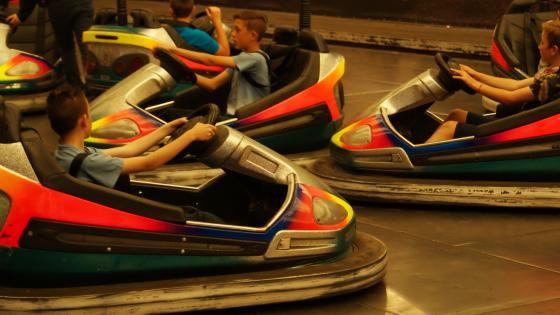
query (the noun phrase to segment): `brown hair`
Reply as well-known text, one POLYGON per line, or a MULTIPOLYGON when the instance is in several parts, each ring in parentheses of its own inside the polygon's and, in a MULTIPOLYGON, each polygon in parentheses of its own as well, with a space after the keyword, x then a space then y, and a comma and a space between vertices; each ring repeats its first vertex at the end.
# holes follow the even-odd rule
POLYGON ((75 128, 79 118, 80 117, 88 112, 88 105, 86 101, 84 93, 81 89, 69 85, 60 87, 50 92, 47 98, 47 113, 51 126, 58 135, 63 136, 75 128))
POLYGON ((174 15, 178 18, 184 18, 190 16, 194 8, 194 0, 170 0, 170 6, 172 10, 174 15))
POLYGON ((547 38, 550 47, 556 46, 560 48, 560 21, 557 19, 553 20, 551 20, 547 21, 542 24, 543 28, 543 32, 547 38))
POLYGON ((238 19, 246 22, 247 28, 248 30, 256 32, 258 36, 259 41, 264 35, 267 29, 268 19, 266 15, 262 14, 252 11, 242 11, 241 13, 235 14, 233 18, 234 20, 238 19))

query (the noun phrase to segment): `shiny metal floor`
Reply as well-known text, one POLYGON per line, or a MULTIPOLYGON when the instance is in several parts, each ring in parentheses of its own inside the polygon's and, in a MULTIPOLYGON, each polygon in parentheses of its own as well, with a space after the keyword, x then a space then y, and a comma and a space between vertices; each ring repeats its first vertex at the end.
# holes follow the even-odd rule
MULTIPOLYGON (((383 284, 353 294, 305 302, 256 307, 222 311, 218 314, 400 314, 406 315, 427 314, 490 314, 495 315, 560 314, 560 218, 558 212, 541 212, 517 210, 511 211, 487 208, 441 208, 427 207, 407 208, 385 205, 353 204, 358 216, 358 230, 374 235, 386 243, 389 253, 388 271, 383 284)), ((346 97, 345 115, 347 121, 365 107, 403 82, 430 67, 436 68, 432 56, 361 48, 331 47, 346 56, 347 66, 344 82, 346 97)), ((433 111, 446 112, 455 107, 481 112, 480 98, 460 92, 440 104, 434 105, 433 111)), ((477 69, 490 73, 489 63, 477 60, 459 60, 477 69)))

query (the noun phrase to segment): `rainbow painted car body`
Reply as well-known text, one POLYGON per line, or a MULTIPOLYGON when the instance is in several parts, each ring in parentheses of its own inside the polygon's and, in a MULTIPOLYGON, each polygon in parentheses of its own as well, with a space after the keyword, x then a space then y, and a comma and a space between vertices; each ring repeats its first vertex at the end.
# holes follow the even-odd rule
POLYGON ((377 103, 366 109, 360 119, 350 124, 335 134, 331 140, 331 157, 339 164, 347 168, 402 176, 486 179, 545 180, 555 179, 560 173, 559 163, 560 157, 556 144, 560 137, 560 108, 557 101, 483 124, 478 126, 477 135, 428 144, 424 143, 442 122, 442 118, 429 111, 429 107, 435 102, 440 101, 451 95, 458 89, 443 71, 428 70, 399 87, 377 103))
POLYGON ((180 187, 161 184, 132 183, 134 193, 125 193, 73 178, 63 171, 46 150, 36 131, 24 126, 20 132, 18 112, 8 105, 1 113, 7 126, 2 132, 0 174, 0 269, 20 281, 46 279, 77 279, 93 277, 152 274, 178 272, 199 272, 223 268, 258 266, 291 262, 296 264, 309 259, 318 260, 339 255, 348 249, 355 234, 355 217, 350 205, 312 175, 276 153, 231 128, 219 126, 217 135, 199 158, 208 165, 223 168, 224 173, 197 187, 180 187), (183 205, 195 206, 219 215, 225 220, 224 224, 187 221, 184 215, 183 205))
MULTIPOLYGON (((0 98, 0 271, 3 275, 0 287, 0 311, 7 313, 37 311, 113 312, 127 310, 141 313, 204 310, 293 301, 346 293, 370 286, 382 280, 387 266, 386 246, 372 236, 356 233, 356 219, 352 207, 321 181, 285 158, 233 129, 221 125, 212 141, 206 143, 198 158, 221 173, 207 180, 190 185, 177 185, 171 180, 133 180, 126 193, 77 179, 62 170, 46 147, 37 131, 23 121, 17 108, 3 103, 0 98), (193 207, 216 214, 225 221, 220 224, 187 220, 186 215, 193 207)), ((174 174, 181 173, 181 166, 176 166, 174 174)))
MULTIPOLYGON (((326 44, 321 36, 311 31, 294 31, 277 29, 277 33, 284 31, 295 36, 299 44, 288 45, 278 41, 270 45, 263 45, 263 50, 267 51, 271 57, 272 70, 277 76, 277 83, 272 86, 270 95, 262 99, 238 109, 232 118, 220 123, 236 129, 278 151, 302 151, 307 149, 324 147, 343 121, 342 109, 344 98, 341 79, 344 73, 345 60, 343 56, 329 51, 326 44)), ((217 104, 225 113, 229 84, 215 92, 210 93, 194 87, 180 94, 171 102, 150 106, 145 105, 149 100, 166 91, 171 91, 175 88, 177 80, 171 73, 174 71, 154 64, 147 64, 91 102, 91 107, 93 122, 92 137, 86 140, 90 145, 105 147, 123 145, 154 130, 165 122, 160 114, 170 108, 193 109, 211 102, 217 104)))

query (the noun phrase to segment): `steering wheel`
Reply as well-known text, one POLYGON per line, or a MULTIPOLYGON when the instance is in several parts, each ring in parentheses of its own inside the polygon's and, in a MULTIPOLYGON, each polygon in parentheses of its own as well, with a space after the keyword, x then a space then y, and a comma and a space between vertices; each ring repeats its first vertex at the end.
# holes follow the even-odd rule
MULTIPOLYGON (((171 133, 169 142, 170 142, 176 139, 192 128, 198 123, 202 123, 215 125, 218 120, 220 115, 220 109, 216 104, 210 103, 200 107, 196 109, 190 114, 187 117, 189 121, 178 128, 172 133, 171 133)), ((181 152, 178 156, 183 156, 187 154, 195 155, 203 150, 205 146, 205 142, 198 141, 191 144, 181 152)))
POLYGON ((456 91, 460 89, 471 95, 476 94, 474 90, 466 85, 463 81, 453 78, 453 73, 450 69, 459 69, 461 66, 447 55, 438 52, 435 56, 435 60, 440 69, 439 78, 442 82, 444 86, 452 91, 456 91))
POLYGON ((193 70, 186 65, 176 56, 170 52, 166 49, 158 47, 154 51, 154 56, 160 60, 161 66, 163 68, 172 76, 174 80, 178 82, 184 80, 191 82, 194 84, 197 82, 197 78, 193 70))
POLYGON ((212 36, 214 34, 215 28, 208 15, 207 14, 206 9, 202 11, 197 13, 193 16, 192 23, 196 28, 201 30, 207 33, 212 36))

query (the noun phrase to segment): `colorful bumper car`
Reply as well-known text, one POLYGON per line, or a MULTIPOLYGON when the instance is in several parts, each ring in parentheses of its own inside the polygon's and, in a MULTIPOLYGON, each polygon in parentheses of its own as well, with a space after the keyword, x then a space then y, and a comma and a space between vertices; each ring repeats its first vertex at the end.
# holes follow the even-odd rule
POLYGON ((319 160, 311 167, 313 172, 346 197, 367 200, 413 203, 519 207, 560 207, 560 185, 558 181, 560 156, 559 146, 560 136, 560 100, 477 126, 477 135, 428 144, 424 143, 442 122, 442 118, 428 110, 431 105, 446 98, 459 89, 474 92, 451 76, 450 65, 454 61, 438 53, 435 58, 440 71, 428 70, 404 84, 367 109, 361 117, 335 134, 331 140, 330 157, 319 160))
POLYGON ((22 122, 15 107, 1 105, 0 110, 0 269, 2 276, 0 287, 0 312, 62 311, 67 312, 87 310, 88 314, 121 312, 160 313, 223 308, 300 300, 352 292, 372 285, 381 280, 385 272, 386 247, 374 237, 356 232, 356 219, 350 205, 315 177, 278 154, 231 128, 221 126, 212 140, 199 145, 196 156, 203 162, 224 172, 210 181, 191 187, 133 180, 125 193, 74 178, 62 170, 45 147, 39 134, 22 122), (186 220, 185 213, 194 207, 218 215, 225 222, 219 224, 186 220))
POLYGON ((542 23, 548 20, 556 19, 557 15, 556 11, 560 6, 560 1, 556 0, 552 1, 548 0, 514 0, 510 5, 503 16, 499 20, 494 30, 492 44, 491 53, 492 69, 495 75, 505 77, 509 77, 515 79, 523 79, 534 76, 538 70, 540 65, 540 56, 538 48, 542 30, 542 23))
MULTIPOLYGON (((271 88, 271 93, 267 97, 238 109, 234 117, 220 122, 238 130, 266 145, 276 150, 287 151, 302 151, 326 146, 333 133, 342 124, 343 89, 341 79, 344 72, 344 58, 340 55, 329 51, 324 39, 316 33, 306 30, 298 32, 292 29, 276 28, 274 43, 262 46, 271 58, 271 75, 274 79, 271 88)), ((150 100, 165 91, 172 91, 180 81, 192 81, 196 79, 191 68, 175 55, 158 49, 157 57, 162 61, 160 65, 149 63, 120 82, 91 102, 93 125, 92 137, 87 140, 91 145, 105 147, 125 144, 152 131, 168 120, 176 118, 177 114, 168 114, 196 109, 208 103, 216 103, 224 114, 230 87, 227 84, 213 93, 207 92, 195 86, 177 95, 173 101, 147 106, 150 100)))
POLYGON ((9 25, 4 23, 5 16, 0 15, 0 93, 3 97, 5 102, 16 105, 22 109, 27 111, 40 110, 44 109, 46 102, 46 96, 49 90, 61 83, 63 79, 60 66, 55 66, 40 56, 9 48, 6 41, 11 29, 9 25))
MULTIPOLYGON (((88 88, 93 94, 98 94, 108 89, 148 63, 159 63, 158 59, 152 54, 152 49, 160 43, 177 47, 198 50, 186 43, 167 19, 161 21, 149 11, 140 9, 131 10, 130 15, 133 24, 128 24, 126 13, 123 18, 124 23, 119 21, 120 17, 116 9, 101 9, 95 16, 93 26, 83 34, 83 40, 88 50, 88 54, 86 66, 86 80, 88 88)), ((203 75, 212 76, 224 71, 222 67, 207 66, 190 61, 184 58, 178 57, 194 71, 203 75)), ((187 82, 182 82, 169 91, 165 92, 158 96, 159 100, 171 99, 178 92, 186 89, 192 85, 187 82)), ((214 29, 206 25, 208 18, 204 15, 200 15, 193 22, 193 27, 197 26, 211 33, 214 29)), ((122 9, 126 12, 126 8, 122 9)))

